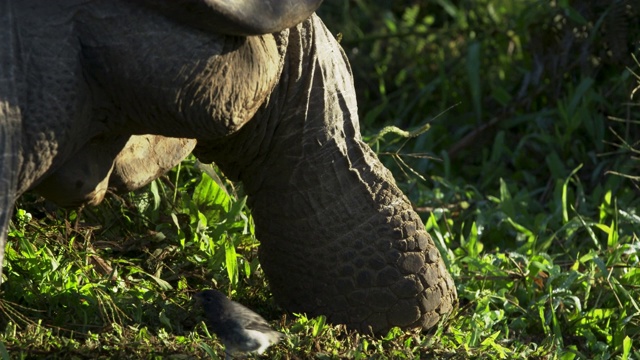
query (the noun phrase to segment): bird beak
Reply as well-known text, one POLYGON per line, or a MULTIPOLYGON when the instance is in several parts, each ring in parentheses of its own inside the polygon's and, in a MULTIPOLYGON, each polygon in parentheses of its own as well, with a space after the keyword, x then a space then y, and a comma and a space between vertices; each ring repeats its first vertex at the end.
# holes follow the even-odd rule
POLYGON ((195 299, 196 304, 201 304, 202 302, 202 294, 200 293, 196 293, 192 298, 194 301, 195 299))

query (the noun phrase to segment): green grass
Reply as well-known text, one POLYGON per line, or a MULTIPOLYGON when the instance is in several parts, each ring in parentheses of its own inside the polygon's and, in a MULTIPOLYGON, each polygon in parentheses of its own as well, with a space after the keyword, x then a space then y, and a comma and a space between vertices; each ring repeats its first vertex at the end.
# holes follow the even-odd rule
POLYGON ((287 315, 272 302, 258 259, 252 219, 245 206, 241 187, 200 172, 203 167, 191 159, 141 192, 111 197, 99 207, 73 211, 54 209, 32 194, 20 199, 12 223, 0 303, 0 358, 156 358, 223 357, 223 346, 203 327, 201 315, 190 299, 194 291, 215 286, 262 314, 288 338, 268 351, 268 358, 369 359, 436 358, 459 359, 640 359, 640 158, 640 114, 632 93, 639 83, 640 66, 634 60, 640 35, 639 8, 632 2, 566 2, 463 0, 418 1, 385 6, 359 0, 324 3, 320 15, 339 38, 353 65, 364 137, 391 170, 416 207, 441 251, 456 282, 461 303, 458 311, 428 334, 393 329, 382 338, 373 338, 302 315, 287 315))

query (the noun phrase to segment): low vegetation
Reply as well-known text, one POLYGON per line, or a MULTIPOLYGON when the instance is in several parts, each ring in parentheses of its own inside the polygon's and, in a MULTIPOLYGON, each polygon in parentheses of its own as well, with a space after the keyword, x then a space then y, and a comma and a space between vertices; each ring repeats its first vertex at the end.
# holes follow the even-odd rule
POLYGON ((252 219, 240 185, 227 182, 215 169, 191 158, 141 192, 109 197, 100 207, 61 211, 28 193, 17 205, 9 235, 0 299, 0 358, 217 358, 225 355, 222 346, 202 323, 203 318, 190 299, 195 291, 215 286, 260 313, 288 338, 268 351, 268 359, 396 359, 433 358, 456 359, 640 359, 640 116, 634 91, 640 84, 640 65, 634 60, 640 36, 639 5, 634 1, 592 1, 422 0, 385 5, 358 0, 325 2, 319 14, 341 42, 353 65, 364 137, 390 169, 415 206, 436 241, 457 284, 460 307, 429 334, 395 329, 377 339, 301 314, 287 314, 273 304, 258 259, 252 219))

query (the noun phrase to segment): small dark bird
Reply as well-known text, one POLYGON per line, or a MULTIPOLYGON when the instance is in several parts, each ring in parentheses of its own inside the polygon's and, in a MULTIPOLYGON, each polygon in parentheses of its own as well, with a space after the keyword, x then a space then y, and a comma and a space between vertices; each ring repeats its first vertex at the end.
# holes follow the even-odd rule
POLYGON ((232 354, 240 352, 245 353, 256 353, 261 354, 270 346, 280 341, 284 335, 272 329, 260 315, 240 304, 227 298, 224 294, 216 290, 205 290, 194 295, 203 308, 207 319, 206 323, 209 329, 215 333, 225 346, 226 359, 232 358, 232 354))

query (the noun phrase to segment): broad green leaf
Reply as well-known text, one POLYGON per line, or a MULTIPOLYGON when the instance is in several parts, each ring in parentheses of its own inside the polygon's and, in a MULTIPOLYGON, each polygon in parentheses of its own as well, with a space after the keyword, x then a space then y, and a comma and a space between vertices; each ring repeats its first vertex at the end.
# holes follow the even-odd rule
POLYGON ((482 252, 483 248, 483 244, 478 241, 478 230, 475 221, 472 225, 468 238, 467 246, 466 247, 468 251, 470 256, 474 257, 478 257, 481 252, 482 252))
POLYGON ((3 360, 10 360, 11 358, 7 350, 2 341, 0 341, 0 358, 3 360))
POLYGON ((640 216, 636 214, 631 213, 623 210, 618 210, 619 214, 626 220, 634 224, 639 225, 640 225, 640 216))
POLYGON ((161 197, 159 191, 158 184, 158 180, 155 180, 151 182, 150 187, 150 191, 153 196, 153 210, 156 211, 159 209, 161 201, 161 197))
POLYGON ((162 291, 166 291, 173 290, 173 287, 166 281, 156 276, 143 271, 140 271, 151 278, 156 282, 158 286, 162 291))
POLYGON ((225 262, 228 276, 230 281, 232 285, 237 285, 239 279, 238 266, 237 256, 235 247, 233 243, 229 238, 225 242, 225 262))
POLYGON ((215 352, 211 347, 211 346, 204 342, 203 342, 199 344, 202 349, 206 352, 209 357, 209 358, 214 359, 219 359, 219 358, 215 352))
POLYGON ((558 181, 566 174, 565 165, 558 154, 555 150, 550 150, 548 154, 545 158, 545 163, 546 163, 553 178, 558 181))
POLYGON ((160 311, 159 315, 159 319, 161 323, 171 330, 172 328, 171 321, 169 317, 167 316, 166 311, 164 308, 160 311))
POLYGON ((449 0, 436 0, 436 4, 437 3, 444 9, 447 14, 453 18, 457 18, 458 16, 458 10, 454 4, 449 0))
POLYGON ((607 240, 607 244, 609 248, 613 248, 617 246, 619 242, 619 237, 617 229, 617 223, 614 218, 613 220, 612 218, 610 229, 612 230, 608 233, 607 240))
POLYGON ((506 348, 496 342, 496 338, 497 339, 501 332, 502 331, 498 330, 483 340, 480 345, 485 348, 490 348, 497 352, 500 359, 506 359, 508 354, 510 351, 506 348))
POLYGON ((632 342, 631 338, 628 335, 624 337, 623 343, 622 360, 628 360, 632 346, 632 342))
POLYGON ((323 329, 326 322, 326 317, 322 315, 317 317, 313 320, 313 323, 312 336, 316 337, 322 334, 323 329))
POLYGON ((508 104, 509 104, 512 99, 512 95, 506 90, 502 87, 500 86, 496 86, 492 88, 492 97, 502 105, 504 106, 508 104))
POLYGON ((565 14, 566 15, 573 21, 579 23, 577 24, 583 25, 587 23, 587 20, 576 10, 572 7, 569 0, 559 0, 558 5, 564 10, 565 14))
POLYGON ((583 165, 581 164, 574 169, 572 171, 565 179, 562 189, 562 210, 563 222, 565 223, 569 222, 567 206, 568 208, 567 192, 568 184, 571 178, 581 169, 583 165))
POLYGON ((561 355, 559 359, 562 360, 571 360, 575 359, 577 355, 576 352, 574 352, 575 345, 570 345, 568 347, 570 351, 568 351, 561 355))
POLYGON ((584 78, 575 90, 568 109, 569 113, 571 114, 575 113, 578 106, 581 101, 583 101, 585 94, 591 87, 594 81, 593 79, 589 78, 584 78))
POLYGON ((229 211, 231 204, 231 199, 224 188, 222 188, 210 177, 203 173, 199 182, 194 191, 192 201, 197 206, 198 210, 204 214, 207 218, 212 220, 215 222, 220 221, 223 215, 229 211))

